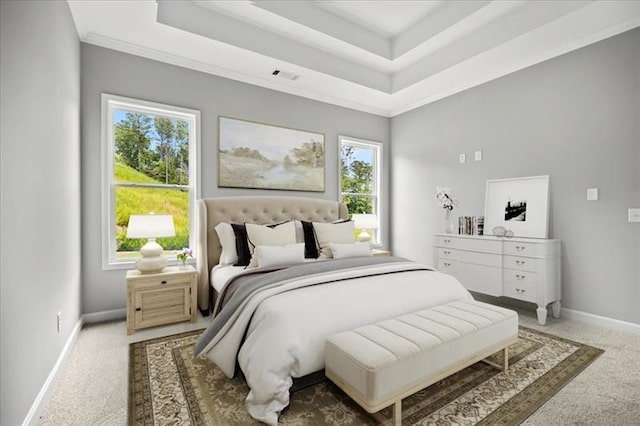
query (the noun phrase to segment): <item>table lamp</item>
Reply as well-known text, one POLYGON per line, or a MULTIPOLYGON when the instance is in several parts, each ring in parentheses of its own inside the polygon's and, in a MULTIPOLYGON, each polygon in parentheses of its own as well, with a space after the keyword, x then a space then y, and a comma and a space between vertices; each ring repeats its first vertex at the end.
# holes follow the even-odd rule
POLYGON ((156 242, 156 238, 175 236, 175 231, 173 219, 172 215, 158 215, 151 214, 147 215, 130 215, 127 230, 127 238, 148 238, 147 242, 140 250, 142 257, 136 261, 136 268, 143 273, 159 272, 167 265, 168 261, 167 257, 162 256, 163 248, 156 242))
POLYGON ((373 214, 354 214, 352 218, 354 222, 354 228, 362 230, 358 236, 358 242, 372 242, 372 236, 369 232, 369 230, 374 230, 378 228, 378 220, 377 215, 373 214))

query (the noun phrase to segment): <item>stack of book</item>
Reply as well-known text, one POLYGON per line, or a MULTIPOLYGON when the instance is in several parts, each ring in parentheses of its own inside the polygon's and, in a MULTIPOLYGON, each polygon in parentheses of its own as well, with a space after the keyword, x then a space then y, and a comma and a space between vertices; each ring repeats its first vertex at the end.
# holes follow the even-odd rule
POLYGON ((462 235, 483 235, 484 221, 484 216, 459 216, 459 226, 458 233, 462 235))

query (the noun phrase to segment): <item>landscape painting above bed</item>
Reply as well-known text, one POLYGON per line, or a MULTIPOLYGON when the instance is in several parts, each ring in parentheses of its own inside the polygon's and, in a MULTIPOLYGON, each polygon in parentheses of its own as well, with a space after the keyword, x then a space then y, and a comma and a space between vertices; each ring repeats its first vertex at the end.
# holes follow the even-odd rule
POLYGON ((300 130, 220 116, 219 121, 219 187, 226 187, 321 192, 325 191, 324 176, 324 134, 300 130))

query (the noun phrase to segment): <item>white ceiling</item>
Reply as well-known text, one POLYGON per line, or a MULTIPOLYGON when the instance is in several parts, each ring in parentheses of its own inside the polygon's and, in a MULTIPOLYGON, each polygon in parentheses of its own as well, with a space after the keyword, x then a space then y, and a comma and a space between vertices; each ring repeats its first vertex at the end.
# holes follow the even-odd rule
POLYGON ((503 0, 363 1, 296 1, 242 0, 224 1, 176 0, 136 1, 68 0, 80 38, 85 42, 317 100, 386 116, 395 115, 622 32, 640 25, 640 1, 507 1, 503 0), (300 75, 295 81, 272 75, 274 68, 300 75))

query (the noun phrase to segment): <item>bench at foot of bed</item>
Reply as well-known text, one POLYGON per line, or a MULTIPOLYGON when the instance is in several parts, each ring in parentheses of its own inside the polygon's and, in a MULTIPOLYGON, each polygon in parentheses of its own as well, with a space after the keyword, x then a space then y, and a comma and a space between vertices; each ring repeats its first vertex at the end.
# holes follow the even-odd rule
POLYGON ((518 317, 514 311, 471 300, 460 300, 330 336, 327 340, 325 351, 325 373, 331 380, 369 413, 374 413, 390 405, 394 406, 394 425, 401 425, 401 403, 402 399, 498 351, 503 351, 503 363, 499 365, 495 363, 489 363, 506 371, 508 367, 508 347, 518 339, 518 317))

